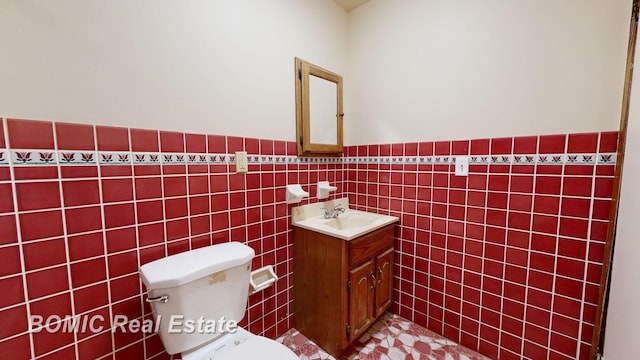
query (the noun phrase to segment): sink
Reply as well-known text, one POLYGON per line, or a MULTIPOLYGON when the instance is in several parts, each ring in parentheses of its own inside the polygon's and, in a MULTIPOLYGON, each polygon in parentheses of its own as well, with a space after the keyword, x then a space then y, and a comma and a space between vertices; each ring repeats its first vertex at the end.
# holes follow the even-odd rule
POLYGON ((329 226, 338 230, 354 229, 371 225, 375 218, 370 216, 364 216, 360 214, 357 214, 353 212, 346 212, 340 216, 336 218, 326 221, 325 225, 329 226))
POLYGON ((361 211, 349 208, 348 197, 319 203, 309 204, 292 208, 292 225, 345 240, 351 240, 398 221, 397 217, 361 211), (339 214, 336 218, 328 219, 324 219, 324 208, 333 209, 338 205, 345 208, 345 212, 339 214))

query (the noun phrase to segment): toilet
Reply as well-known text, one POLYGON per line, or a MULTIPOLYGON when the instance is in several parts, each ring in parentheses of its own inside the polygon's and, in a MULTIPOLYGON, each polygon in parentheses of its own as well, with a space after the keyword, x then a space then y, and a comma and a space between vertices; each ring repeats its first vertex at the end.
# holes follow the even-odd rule
POLYGON ((233 327, 229 320, 240 322, 246 313, 251 271, 251 261, 255 255, 254 249, 238 242, 229 242, 185 252, 157 260, 140 267, 141 278, 148 291, 148 300, 156 318, 160 338, 167 352, 173 354, 181 353, 183 360, 219 360, 236 359, 292 360, 298 358, 291 350, 274 340, 253 334, 239 327, 233 327))

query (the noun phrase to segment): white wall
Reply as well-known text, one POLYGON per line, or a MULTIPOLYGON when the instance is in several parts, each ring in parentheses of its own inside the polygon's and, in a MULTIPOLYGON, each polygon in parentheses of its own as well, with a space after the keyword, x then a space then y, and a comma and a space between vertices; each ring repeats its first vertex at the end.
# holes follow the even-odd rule
MULTIPOLYGON (((640 182, 640 128, 640 74, 636 69, 632 86, 630 112, 621 189, 615 248, 612 266, 612 275, 608 314, 606 327, 604 356, 605 360, 626 360, 638 357, 637 345, 640 322, 640 241, 638 237, 638 220, 640 216, 640 192, 637 187, 640 182)), ((635 53, 635 64, 640 64, 640 52, 635 53)))
POLYGON ((291 140, 295 138, 293 59, 296 55, 345 76, 345 145, 355 144, 608 130, 616 130, 619 118, 626 45, 631 0, 547 0, 525 1, 502 0, 464 1, 436 0, 372 0, 348 14, 331 0, 55 0, 0 0, 0 116, 201 132, 291 140))
POLYGON ((618 130, 631 5, 632 0, 536 0, 522 1, 504 0, 462 1, 440 0, 372 0, 349 14, 349 85, 345 119, 347 144, 358 144, 413 141, 435 139, 456 139, 590 131, 618 130))
POLYGON ((290 140, 295 139, 294 57, 298 56, 346 76, 347 60, 347 13, 331 0, 121 0, 109 1, 87 0, 0 0, 0 116, 224 134, 290 140))

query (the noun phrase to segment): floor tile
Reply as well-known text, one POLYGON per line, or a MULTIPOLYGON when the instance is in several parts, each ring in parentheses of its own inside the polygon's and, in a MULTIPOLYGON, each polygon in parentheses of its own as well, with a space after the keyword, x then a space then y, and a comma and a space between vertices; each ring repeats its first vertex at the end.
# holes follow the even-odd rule
MULTIPOLYGON (((388 360, 433 359, 470 360, 484 360, 489 359, 477 353, 397 315, 387 313, 366 333, 354 343, 351 349, 341 356, 340 360, 356 360, 373 359, 388 360)), ((336 360, 295 329, 291 329, 277 340, 292 350, 302 360, 336 360)))

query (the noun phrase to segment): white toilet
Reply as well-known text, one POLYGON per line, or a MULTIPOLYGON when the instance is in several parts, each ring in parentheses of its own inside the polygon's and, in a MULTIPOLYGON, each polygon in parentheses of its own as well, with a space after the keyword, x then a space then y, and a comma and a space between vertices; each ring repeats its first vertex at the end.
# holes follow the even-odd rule
POLYGON ((149 292, 147 298, 160 325, 158 332, 166 350, 170 354, 181 353, 184 360, 258 359, 271 360, 299 359, 292 351, 276 341, 256 335, 238 327, 236 331, 219 331, 227 324, 220 319, 240 322, 245 315, 250 281, 251 261, 255 254, 252 248, 237 242, 231 242, 198 249, 174 255, 143 265, 140 270, 142 280, 149 292))

